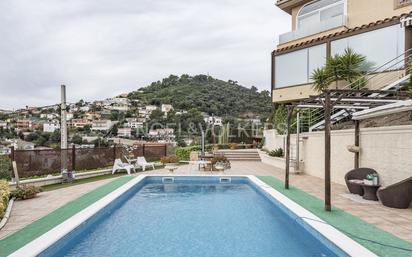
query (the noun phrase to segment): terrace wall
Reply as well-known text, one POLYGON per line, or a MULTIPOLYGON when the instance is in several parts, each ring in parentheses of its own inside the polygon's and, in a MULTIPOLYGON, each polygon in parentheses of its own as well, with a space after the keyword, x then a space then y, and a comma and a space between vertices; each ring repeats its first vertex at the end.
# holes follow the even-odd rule
MULTIPOLYGON (((394 126, 390 127, 368 128, 361 128, 360 139, 360 167, 368 167, 376 169, 380 176, 383 185, 389 185, 412 176, 412 126, 394 126)), ((344 179, 345 174, 354 167, 354 154, 347 150, 347 145, 354 145, 354 130, 340 130, 336 131, 332 131, 331 142, 332 181, 341 184, 345 184, 344 179)), ((300 158, 304 163, 302 171, 307 174, 322 178, 324 177, 324 131, 319 132, 302 133, 300 145, 300 158)), ((265 149, 272 150, 280 147, 284 149, 284 135, 277 135, 274 130, 269 130, 264 132, 265 140, 265 149)), ((296 149, 296 135, 291 135, 292 158, 295 156, 294 149, 296 149)))

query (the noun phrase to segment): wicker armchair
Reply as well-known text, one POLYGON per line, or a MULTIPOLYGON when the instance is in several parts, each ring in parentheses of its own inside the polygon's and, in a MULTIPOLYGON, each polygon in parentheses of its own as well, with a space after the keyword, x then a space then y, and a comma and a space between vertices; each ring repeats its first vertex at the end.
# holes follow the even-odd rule
POLYGON ((377 173, 374 169, 368 168, 358 168, 350 171, 345 175, 345 181, 348 188, 351 193, 361 195, 361 197, 364 193, 361 183, 367 176, 369 174, 377 174, 377 173))
POLYGON ((379 198, 383 205, 389 207, 394 208, 405 209, 409 207, 412 201, 412 177, 409 178, 394 184, 378 190, 378 194, 379 198))

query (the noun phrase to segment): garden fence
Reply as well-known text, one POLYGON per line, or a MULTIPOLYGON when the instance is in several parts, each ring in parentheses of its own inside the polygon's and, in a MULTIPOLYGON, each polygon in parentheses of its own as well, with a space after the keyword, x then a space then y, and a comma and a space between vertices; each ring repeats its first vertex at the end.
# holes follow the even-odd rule
POLYGON ((77 148, 73 147, 69 149, 21 150, 16 150, 12 149, 10 156, 11 161, 16 161, 18 173, 20 178, 25 178, 29 177, 42 176, 50 174, 59 174, 62 166, 62 160, 66 160, 66 166, 68 170, 83 171, 109 167, 113 165, 115 159, 119 158, 125 161, 124 156, 133 157, 144 156, 148 162, 158 160, 167 154, 167 144, 142 144, 134 146, 128 150, 122 146, 87 148, 77 148))

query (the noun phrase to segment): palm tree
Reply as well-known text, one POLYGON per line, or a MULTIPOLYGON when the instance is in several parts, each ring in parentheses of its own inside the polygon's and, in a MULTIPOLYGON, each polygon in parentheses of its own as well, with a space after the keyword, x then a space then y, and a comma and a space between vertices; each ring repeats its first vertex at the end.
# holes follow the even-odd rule
POLYGON ((358 89, 362 86, 364 86, 364 77, 367 72, 365 62, 366 64, 366 57, 362 55, 356 53, 350 48, 346 48, 343 55, 339 56, 339 60, 338 71, 340 79, 346 81, 351 84, 352 88, 357 87, 358 89))
POLYGON ((348 82, 351 86, 351 88, 361 88, 365 86, 367 82, 365 76, 367 72, 368 68, 365 56, 355 53, 351 48, 347 48, 342 55, 337 55, 327 58, 325 66, 317 69, 313 71, 311 78, 314 82, 313 87, 318 93, 328 88, 334 81, 337 90, 339 81, 344 81, 348 82))
POLYGON ((313 89, 318 92, 322 92, 324 90, 328 88, 331 82, 330 78, 330 74, 327 71, 325 67, 321 67, 323 68, 318 68, 314 70, 312 74, 311 79, 313 82, 313 89))

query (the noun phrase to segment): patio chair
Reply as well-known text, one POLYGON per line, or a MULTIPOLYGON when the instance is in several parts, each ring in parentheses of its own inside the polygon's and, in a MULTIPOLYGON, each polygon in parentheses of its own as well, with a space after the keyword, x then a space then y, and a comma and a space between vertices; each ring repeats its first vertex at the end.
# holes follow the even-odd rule
POLYGON ((144 172, 145 170, 145 168, 148 167, 152 167, 153 171, 155 169, 154 164, 153 162, 147 162, 145 158, 146 157, 140 156, 142 157, 137 157, 136 166, 140 166, 144 172))
POLYGON ((368 168, 358 168, 350 171, 345 175, 345 181, 350 193, 355 194, 361 195, 361 197, 364 193, 363 186, 362 188, 363 181, 367 176, 369 174, 377 174, 377 173, 374 169, 368 168))
POLYGON ((133 158, 127 156, 123 156, 125 160, 126 160, 128 164, 135 166, 137 161, 137 159, 133 159, 133 158))
POLYGON ((412 201, 412 177, 406 179, 392 185, 382 188, 378 190, 378 195, 380 200, 384 206, 388 207, 401 209, 405 209, 409 207, 412 201))
POLYGON ((119 170, 126 170, 129 175, 130 175, 132 169, 135 170, 134 166, 130 164, 121 162, 121 159, 116 159, 113 166, 112 170, 112 174, 119 170))

